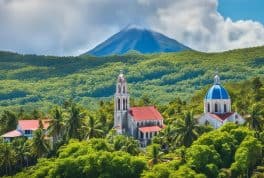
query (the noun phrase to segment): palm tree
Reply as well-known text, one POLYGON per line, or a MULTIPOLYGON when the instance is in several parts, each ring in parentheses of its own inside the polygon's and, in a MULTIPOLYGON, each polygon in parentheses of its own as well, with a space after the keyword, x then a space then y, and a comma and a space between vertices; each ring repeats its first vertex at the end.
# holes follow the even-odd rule
POLYGON ((39 129, 35 131, 33 138, 32 147, 32 151, 34 155, 38 157, 42 157, 46 155, 47 154, 49 150, 49 146, 45 139, 45 134, 44 136, 43 130, 39 129))
POLYGON ((176 129, 176 127, 174 127, 171 125, 167 125, 158 135, 153 138, 153 142, 156 143, 160 144, 162 147, 163 151, 167 152, 168 150, 169 152, 169 148, 172 148, 173 150, 173 146, 174 144, 173 143, 175 142, 177 134, 176 129))
POLYGON ((82 121, 85 115, 86 114, 82 113, 80 107, 79 108, 76 104, 72 104, 70 108, 70 114, 69 118, 67 122, 67 134, 68 138, 75 138, 80 139, 81 137, 80 130, 83 124, 83 121, 82 121))
POLYGON ((176 143, 180 145, 185 145, 183 146, 189 147, 192 143, 193 141, 197 139, 198 135, 198 133, 197 131, 199 127, 196 123, 193 117, 193 113, 191 112, 187 112, 185 115, 184 120, 178 120, 178 122, 176 124, 176 134, 177 132, 176 139, 176 143))
POLYGON ((16 161, 15 159, 16 155, 15 157, 15 152, 12 147, 10 143, 6 142, 0 144, 0 167, 5 167, 5 172, 7 175, 11 173, 12 171, 12 166, 16 161))
POLYGON ((48 128, 49 134, 50 134, 54 137, 53 138, 54 143, 58 143, 56 142, 60 139, 63 132, 64 127, 65 123, 64 125, 63 115, 61 109, 60 110, 57 106, 52 112, 52 121, 51 119, 50 124, 48 128))
POLYGON ((162 156, 164 153, 160 151, 160 145, 156 144, 154 144, 150 146, 149 154, 148 152, 150 158, 149 162, 148 162, 150 166, 152 166, 162 161, 162 156))
POLYGON ((253 104, 249 110, 249 114, 246 118, 247 122, 245 123, 248 124, 249 128, 253 129, 257 131, 261 131, 263 128, 264 121, 263 117, 264 113, 263 114, 262 108, 260 104, 254 103, 256 104, 253 104))
POLYGON ((87 133, 87 139, 89 139, 95 137, 99 137, 103 135, 104 133, 102 129, 101 130, 102 126, 102 125, 95 121, 94 117, 92 116, 90 116, 89 119, 89 123, 87 129, 88 130, 87 133))
POLYGON ((16 128, 17 124, 17 118, 16 114, 10 111, 6 110, 2 112, 4 113, 0 116, 0 126, 1 124, 0 130, 0 134, 7 132, 16 128))
POLYGON ((26 160, 26 164, 28 167, 28 162, 30 155, 30 146, 26 140, 25 138, 18 138, 16 139, 12 142, 14 150, 15 150, 17 160, 20 164, 20 167, 24 167, 23 166, 26 160))

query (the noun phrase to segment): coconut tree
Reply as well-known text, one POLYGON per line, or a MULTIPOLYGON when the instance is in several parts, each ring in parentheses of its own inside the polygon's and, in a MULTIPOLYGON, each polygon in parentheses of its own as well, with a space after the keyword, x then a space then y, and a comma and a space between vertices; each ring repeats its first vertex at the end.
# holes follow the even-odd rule
POLYGON ((100 123, 96 122, 95 118, 93 116, 89 116, 89 122, 87 128, 87 139, 89 139, 95 137, 99 137, 103 135, 104 133, 102 129, 101 130, 102 126, 100 123))
POLYGON ((261 131, 263 129, 264 119, 264 115, 261 104, 255 103, 250 107, 249 111, 249 115, 246 118, 246 123, 249 127, 249 128, 253 129, 257 131, 261 131))
POLYGON ((35 131, 32 142, 32 149, 33 155, 37 156, 38 157, 42 157, 46 155, 47 155, 47 154, 49 150, 49 146, 46 140, 45 139, 45 133, 44 135, 43 130, 39 129, 35 131))
POLYGON ((165 153, 161 152, 161 150, 160 145, 156 144, 154 144, 150 146, 147 149, 148 153, 147 153, 149 158, 151 159, 148 162, 149 165, 152 166, 162 161, 163 160, 162 157, 162 155, 165 153))
POLYGON ((28 161, 30 157, 31 153, 30 155, 30 145, 28 143, 30 142, 27 142, 26 138, 18 138, 16 139, 15 139, 12 143, 14 150, 15 150, 17 162, 19 162, 21 168, 22 166, 23 168, 24 163, 26 162, 27 167, 28 165, 28 161))
POLYGON ((85 115, 82 111, 80 107, 79 108, 76 104, 72 104, 70 107, 69 113, 69 117, 67 121, 66 120, 67 134, 68 138, 75 138, 79 139, 81 138, 81 134, 80 132, 81 128, 83 125, 83 120, 85 116, 85 115))
POLYGON ((7 175, 11 173, 12 171, 12 166, 16 161, 16 157, 14 149, 12 147, 11 143, 5 142, 1 143, 0 144, 0 167, 3 167, 5 171, 5 172, 7 175))
POLYGON ((2 112, 4 113, 0 116, 0 126, 1 124, 0 130, 0 134, 2 134, 11 130, 15 129, 17 125, 17 118, 16 114, 10 111, 6 110, 2 112))
POLYGON ((52 112, 52 118, 50 122, 50 124, 48 128, 49 134, 53 136, 53 139, 54 143, 57 143, 58 140, 62 138, 61 137, 63 133, 65 124, 63 118, 63 114, 60 108, 57 107, 56 106, 52 112))
POLYGON ((156 143, 160 144, 162 147, 163 151, 169 151, 169 149, 173 149, 175 145, 175 143, 174 145, 176 139, 177 133, 176 127, 175 127, 171 124, 172 125, 168 125, 160 132, 159 133, 159 134, 153 138, 153 142, 156 143))
POLYGON ((179 145, 183 145, 187 147, 189 147, 192 143, 193 141, 197 139, 198 135, 198 131, 197 133, 199 127, 196 123, 196 122, 193 117, 193 113, 188 111, 185 115, 183 120, 179 120, 177 121, 175 126, 176 128, 176 143, 179 145))

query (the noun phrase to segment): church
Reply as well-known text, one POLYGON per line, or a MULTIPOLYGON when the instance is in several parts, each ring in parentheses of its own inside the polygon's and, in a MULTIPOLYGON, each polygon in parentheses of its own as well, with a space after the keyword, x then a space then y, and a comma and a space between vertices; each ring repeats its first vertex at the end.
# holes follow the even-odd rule
POLYGON ((246 120, 240 116, 237 112, 232 112, 231 109, 231 100, 230 95, 229 95, 227 90, 221 85, 220 81, 220 77, 217 75, 215 75, 214 80, 214 85, 210 88, 205 96, 204 101, 204 114, 198 119, 198 123, 202 125, 205 124, 209 124, 215 128, 218 128, 224 124, 228 122, 232 122, 238 124, 243 124, 246 120))
POLYGON ((114 96, 114 129, 120 134, 125 134, 133 137, 139 140, 142 146, 146 146, 151 140, 164 126, 163 123, 163 118, 157 109, 153 106, 130 107, 129 100, 129 95, 127 86, 127 82, 123 73, 121 72, 118 77, 116 87, 116 92, 114 96))

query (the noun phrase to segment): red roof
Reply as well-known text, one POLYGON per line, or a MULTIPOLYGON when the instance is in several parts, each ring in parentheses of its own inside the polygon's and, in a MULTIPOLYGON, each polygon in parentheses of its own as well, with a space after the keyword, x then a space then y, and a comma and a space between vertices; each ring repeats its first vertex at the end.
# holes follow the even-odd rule
POLYGON ((218 114, 214 113, 210 113, 214 118, 219 119, 223 121, 235 113, 231 112, 230 113, 218 114))
POLYGON ((130 111, 129 112, 131 116, 132 116, 134 120, 138 121, 151 120, 163 120, 163 118, 157 109, 153 106, 145 106, 141 107, 134 107, 130 108, 130 111))
POLYGON ((158 126, 147 126, 145 127, 140 127, 139 130, 144 133, 149 132, 157 132, 161 130, 162 129, 158 126))
MULTIPOLYGON (((20 129, 23 130, 37 130, 39 127, 39 120, 19 120, 18 123, 20 129)), ((42 120, 43 128, 46 129, 48 128, 49 124, 49 120, 45 119, 46 120, 42 120)))
POLYGON ((17 130, 13 130, 13 131, 8 132, 0 136, 5 138, 18 137, 22 135, 22 133, 21 132, 17 130))

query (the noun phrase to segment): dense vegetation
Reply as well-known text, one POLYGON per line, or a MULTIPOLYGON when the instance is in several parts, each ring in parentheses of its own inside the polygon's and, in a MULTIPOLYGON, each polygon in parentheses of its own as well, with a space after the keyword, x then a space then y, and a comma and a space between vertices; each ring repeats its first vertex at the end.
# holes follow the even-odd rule
POLYGON ((138 98, 147 94, 156 104, 167 103, 173 98, 179 97, 185 100, 191 98, 193 92, 202 88, 207 85, 212 83, 212 77, 217 69, 223 82, 235 82, 251 78, 257 76, 263 77, 264 65, 264 47, 257 47, 255 48, 242 49, 219 53, 204 53, 192 51, 188 51, 176 53, 167 53, 143 55, 132 53, 122 56, 113 56, 98 58, 88 56, 70 57, 61 57, 26 55, 22 55, 5 52, 0 52, 0 110, 9 109, 21 110, 21 105, 26 110, 37 108, 43 111, 48 112, 54 104, 62 104, 66 98, 78 103, 87 108, 98 106, 98 100, 110 99, 114 92, 115 88, 116 77, 121 69, 125 71, 129 84, 129 88, 131 96, 138 98))
MULTIPOLYGON (((7 130, 12 129, 18 119, 30 117, 39 118, 51 117, 51 125, 48 130, 50 135, 55 141, 53 146, 44 139, 42 127, 36 132, 33 139, 25 141, 20 138, 9 143, 0 142, 0 175, 13 175, 17 177, 121 177, 168 178, 199 178, 208 177, 213 178, 260 177, 264 177, 264 156, 263 152, 264 144, 264 93, 263 78, 257 77, 238 83, 230 83, 225 85, 232 98, 232 107, 246 118, 246 124, 242 126, 229 123, 215 131, 209 126, 198 126, 196 120, 197 114, 202 113, 203 97, 207 88, 195 93, 190 100, 186 101, 176 98, 167 104, 157 106, 165 119, 166 128, 157 135, 146 149, 139 148, 139 143, 132 138, 118 135, 111 128, 113 124, 113 102, 100 102, 98 109, 87 109, 71 101, 66 101, 62 105, 53 107, 49 113, 42 113, 37 110, 30 112, 21 110, 15 113, 9 110, 4 111, 0 119, 0 134, 7 130)), ((144 96, 139 99, 132 100, 132 105, 143 105, 153 104, 153 99, 144 96)))

